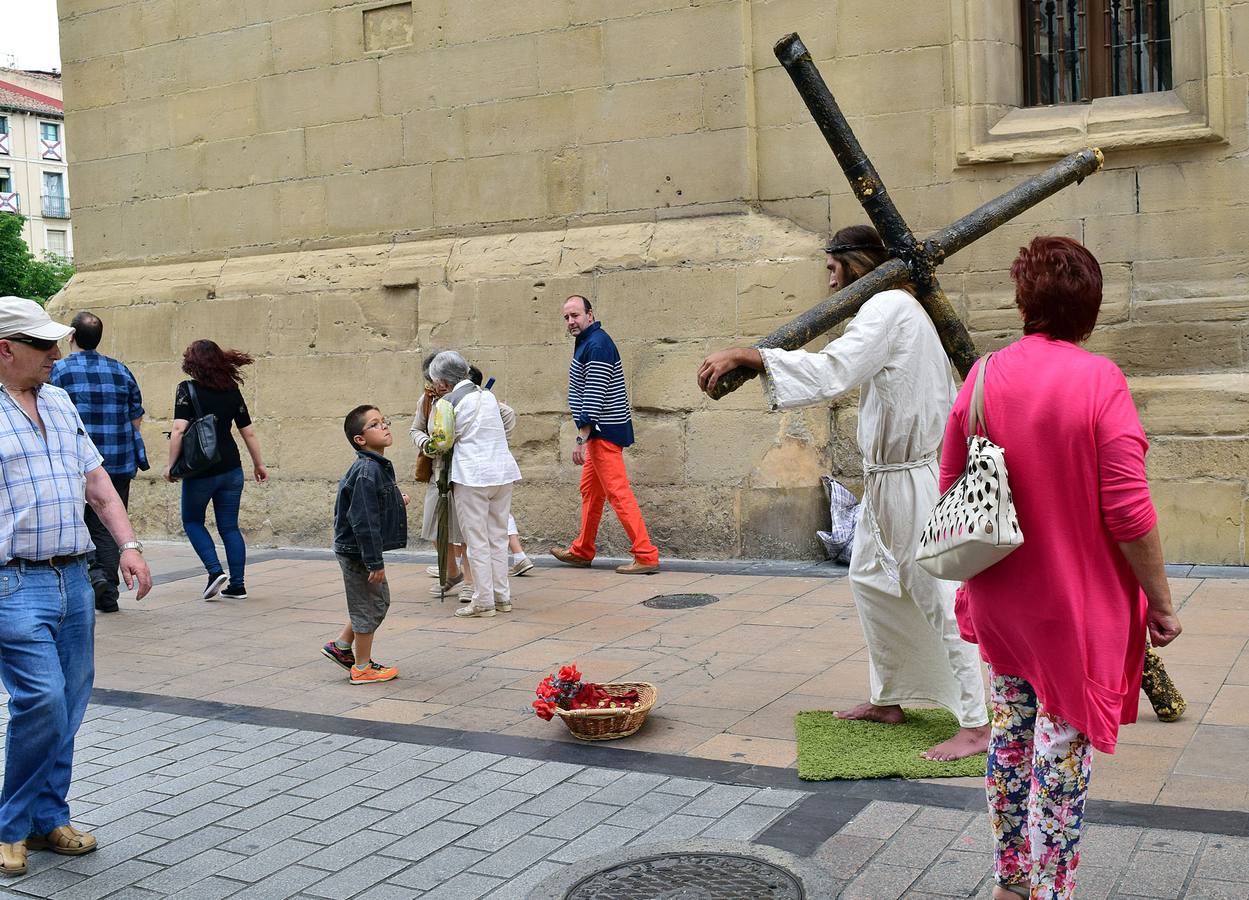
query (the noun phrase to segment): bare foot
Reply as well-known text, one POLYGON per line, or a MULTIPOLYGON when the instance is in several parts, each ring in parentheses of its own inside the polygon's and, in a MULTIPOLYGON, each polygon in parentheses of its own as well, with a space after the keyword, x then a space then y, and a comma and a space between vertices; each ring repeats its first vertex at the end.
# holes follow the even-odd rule
POLYGON ((987 750, 990 732, 990 725, 971 728, 960 728, 956 735, 920 754, 921 758, 933 761, 953 761, 982 753, 987 750))
POLYGON ((992 900, 1021 900, 1025 895, 1010 890, 999 885, 994 885, 992 893, 992 900))
POLYGON ((886 724, 900 724, 904 719, 903 709, 897 705, 881 706, 870 703, 861 704, 847 711, 839 711, 834 713, 837 718, 848 720, 863 720, 886 724))

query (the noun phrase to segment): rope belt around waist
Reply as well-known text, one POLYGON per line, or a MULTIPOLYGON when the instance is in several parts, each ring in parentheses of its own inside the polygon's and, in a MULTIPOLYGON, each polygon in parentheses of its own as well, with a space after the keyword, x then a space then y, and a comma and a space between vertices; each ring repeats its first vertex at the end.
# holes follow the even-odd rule
POLYGON ((903 471, 925 467, 937 461, 935 451, 918 459, 895 463, 872 463, 864 459, 862 463, 865 476, 880 473, 903 471))
MULTIPOLYGON (((865 484, 862 500, 862 520, 870 530, 881 561, 881 566, 887 577, 896 584, 900 578, 896 559, 885 541, 880 529, 871 497, 871 492, 865 484)), ((865 481, 872 476, 883 473, 898 472, 927 467, 937 461, 935 451, 914 460, 895 463, 870 463, 865 458, 862 462, 865 481)))
POLYGON ((34 560, 18 557, 14 557, 3 565, 7 566, 44 567, 63 568, 85 558, 85 554, 55 556, 45 560, 34 560))

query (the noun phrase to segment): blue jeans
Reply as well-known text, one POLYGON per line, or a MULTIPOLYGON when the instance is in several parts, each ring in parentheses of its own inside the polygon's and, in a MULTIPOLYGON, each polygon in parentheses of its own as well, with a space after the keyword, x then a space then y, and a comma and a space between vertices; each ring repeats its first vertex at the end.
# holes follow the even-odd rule
POLYGON ((74 741, 90 697, 94 674, 94 595, 85 558, 59 569, 18 564, 0 567, 0 677, 10 697, 3 793, 0 797, 0 842, 15 843, 34 833, 44 834, 71 821, 67 797, 71 781, 74 741))
POLYGON ((205 525, 205 514, 208 504, 212 502, 216 526, 225 548, 231 585, 244 585, 246 550, 244 539, 238 525, 238 517, 244 482, 243 469, 237 468, 219 475, 183 479, 182 484, 181 515, 185 533, 209 574, 221 572, 222 568, 214 543, 205 525))

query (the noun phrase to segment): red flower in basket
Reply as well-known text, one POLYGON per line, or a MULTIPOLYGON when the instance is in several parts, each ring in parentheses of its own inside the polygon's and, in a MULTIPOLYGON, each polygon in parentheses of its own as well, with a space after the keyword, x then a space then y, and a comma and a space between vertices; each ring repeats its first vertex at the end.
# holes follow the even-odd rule
POLYGON ((574 663, 562 667, 554 674, 546 676, 536 687, 537 700, 532 703, 536 715, 548 721, 552 718, 556 707, 567 710, 600 709, 613 709, 627 710, 636 707, 640 701, 636 691, 630 691, 622 695, 613 696, 605 691, 599 684, 581 681, 582 675, 574 663))

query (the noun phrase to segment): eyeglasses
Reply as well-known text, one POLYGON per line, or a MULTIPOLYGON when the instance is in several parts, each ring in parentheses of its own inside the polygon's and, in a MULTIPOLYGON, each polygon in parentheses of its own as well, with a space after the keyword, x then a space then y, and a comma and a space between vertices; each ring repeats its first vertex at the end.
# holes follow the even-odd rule
POLYGON ((364 426, 364 430, 368 430, 374 428, 381 428, 383 427, 389 429, 392 423, 390 418, 383 418, 380 422, 369 424, 364 426))
POLYGON ((56 346, 58 342, 53 340, 37 338, 24 335, 10 335, 3 339, 28 345, 37 350, 46 352, 56 346))

